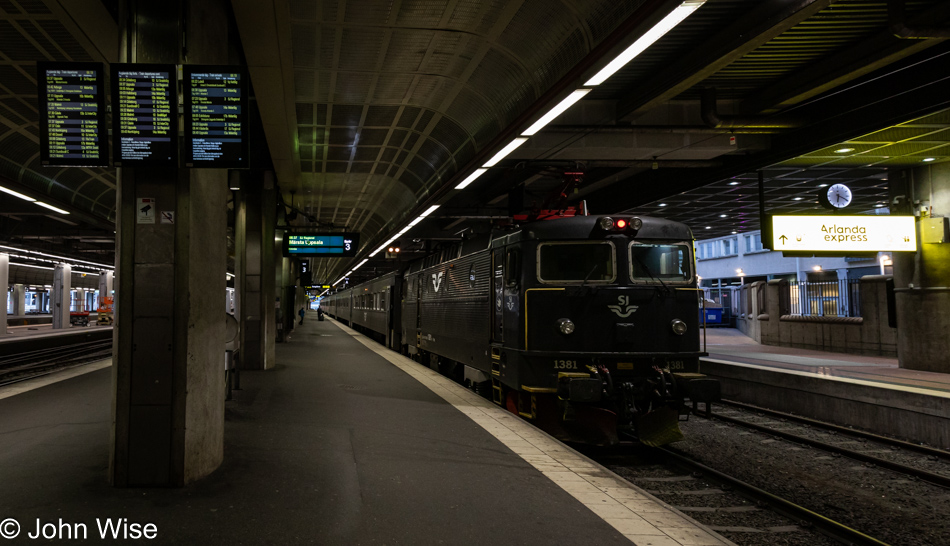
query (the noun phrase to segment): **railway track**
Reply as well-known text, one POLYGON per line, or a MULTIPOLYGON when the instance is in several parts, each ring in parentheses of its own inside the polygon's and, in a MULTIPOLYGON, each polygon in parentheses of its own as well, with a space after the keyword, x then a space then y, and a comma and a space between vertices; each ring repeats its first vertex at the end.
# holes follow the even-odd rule
POLYGON ((852 528, 827 516, 726 473, 699 462, 680 450, 668 448, 648 448, 636 442, 625 442, 614 448, 586 448, 587 454, 619 475, 739 545, 780 544, 818 546, 841 544, 856 546, 886 546, 887 543, 852 528))
POLYGON ((108 340, 85 342, 53 348, 47 348, 19 353, 5 358, 0 363, 0 386, 6 385, 34 378, 67 368, 102 359, 111 357, 112 351, 112 339, 108 340))
POLYGON ((770 422, 759 423, 720 413, 703 413, 698 415, 747 428, 800 444, 814 447, 833 454, 870 464, 935 484, 950 489, 950 474, 937 473, 921 467, 930 462, 941 459, 950 461, 950 453, 935 448, 855 430, 832 424, 734 402, 727 402, 728 406, 755 413, 759 416, 770 416, 770 422), (868 453, 882 450, 875 450, 872 442, 893 449, 908 450, 930 458, 926 462, 917 457, 913 465, 887 459, 868 453), (828 435, 840 438, 840 434, 864 443, 859 451, 797 432, 812 432, 816 429, 826 431, 828 435), (787 430, 790 421, 797 423, 798 431, 787 430))
MULTIPOLYGON (((670 460, 725 486, 769 507, 776 512, 797 522, 804 528, 812 528, 838 543, 857 546, 888 546, 886 543, 782 497, 771 493, 732 476, 707 466, 674 449, 668 448, 654 448, 670 460)), ((693 512, 688 506, 682 511, 693 512)))

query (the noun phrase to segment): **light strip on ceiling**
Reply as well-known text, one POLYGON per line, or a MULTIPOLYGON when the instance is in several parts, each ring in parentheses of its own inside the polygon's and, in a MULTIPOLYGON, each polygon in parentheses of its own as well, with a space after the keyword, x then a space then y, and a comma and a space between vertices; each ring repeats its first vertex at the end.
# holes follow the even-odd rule
POLYGON ((10 262, 9 265, 14 266, 31 268, 47 270, 54 270, 54 268, 52 267, 39 266, 27 264, 23 264, 10 262))
POLYGON ((426 217, 436 210, 441 206, 439 205, 434 205, 429 207, 426 211, 421 214, 420 213, 420 218, 422 218, 426 217))
POLYGON ((524 136, 531 136, 535 134, 545 126, 563 113, 593 89, 577 89, 550 110, 526 130, 521 134, 524 136))
POLYGON ((529 139, 527 138, 521 137, 516 138, 496 154, 487 162, 482 166, 486 168, 494 166, 495 165, 523 144, 529 139))
POLYGON ((32 259, 37 259, 31 255, 44 256, 42 257, 52 258, 68 262, 75 262, 78 264, 86 264, 110 270, 114 269, 114 266, 107 265, 83 260, 50 254, 38 251, 29 250, 0 245, 0 251, 8 250, 20 253, 24 253, 29 256, 23 256, 32 259))
POLYGON ((32 202, 36 202, 36 199, 30 197, 7 188, 0 186, 0 191, 4 192, 24 200, 32 202))
POLYGON ((606 66, 584 84, 587 86, 596 86, 602 83, 685 19, 697 9, 704 4, 706 0, 686 0, 644 34, 606 66))
POLYGON ((469 185, 488 170, 485 168, 478 168, 454 188, 458 190, 463 189, 469 185))
POLYGON ((71 214, 67 211, 59 208, 39 201, 35 201, 35 204, 46 208, 62 214, 71 214))

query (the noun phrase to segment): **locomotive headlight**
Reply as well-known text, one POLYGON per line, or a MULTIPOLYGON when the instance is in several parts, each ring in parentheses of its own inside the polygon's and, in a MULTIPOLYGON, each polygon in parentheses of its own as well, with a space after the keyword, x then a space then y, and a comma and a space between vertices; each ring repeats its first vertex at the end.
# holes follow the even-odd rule
POLYGON ((603 230, 609 230, 613 229, 614 225, 614 220, 610 217, 601 217, 598 221, 598 226, 603 230))
POLYGON ((634 230, 640 230, 642 227, 642 220, 639 218, 635 217, 630 220, 630 227, 634 230))
POLYGON ((562 318, 557 321, 558 326, 559 330, 562 334, 568 335, 573 333, 575 329, 575 324, 571 320, 566 318, 562 318))
POLYGON ((678 335, 683 335, 687 331, 687 327, 686 323, 679 319, 675 319, 671 322, 671 326, 674 333, 678 335))

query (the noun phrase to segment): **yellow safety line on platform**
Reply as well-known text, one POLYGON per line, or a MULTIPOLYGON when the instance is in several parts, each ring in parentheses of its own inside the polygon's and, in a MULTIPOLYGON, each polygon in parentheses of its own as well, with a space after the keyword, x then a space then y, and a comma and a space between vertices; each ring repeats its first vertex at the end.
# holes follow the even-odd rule
POLYGON ((669 505, 623 479, 523 420, 442 375, 403 356, 334 321, 331 322, 354 337, 358 341, 415 379, 464 414, 623 535, 636 544, 705 545, 735 545, 669 505))

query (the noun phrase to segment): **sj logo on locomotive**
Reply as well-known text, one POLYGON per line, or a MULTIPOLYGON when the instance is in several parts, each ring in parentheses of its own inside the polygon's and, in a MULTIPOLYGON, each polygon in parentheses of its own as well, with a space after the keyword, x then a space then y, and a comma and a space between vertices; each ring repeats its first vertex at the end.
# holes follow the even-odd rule
POLYGON ((618 296, 618 305, 608 305, 607 308, 621 318, 626 318, 638 310, 638 306, 634 305, 629 305, 629 296, 623 295, 618 296))
POLYGON ((444 277, 444 271, 440 271, 440 272, 432 274, 432 282, 434 287, 434 291, 437 292, 439 291, 442 281, 444 277))

